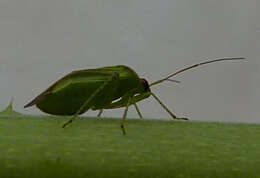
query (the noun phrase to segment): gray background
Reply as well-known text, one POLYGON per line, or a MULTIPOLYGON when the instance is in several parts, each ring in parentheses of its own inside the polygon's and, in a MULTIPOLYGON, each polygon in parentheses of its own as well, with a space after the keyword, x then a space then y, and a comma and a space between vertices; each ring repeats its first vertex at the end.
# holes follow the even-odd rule
MULTIPOLYGON (((15 102, 14 106, 16 110, 28 114, 43 114, 35 108, 22 109, 24 105, 62 76, 76 69, 94 68, 103 66, 123 64, 132 67, 141 76, 151 82, 161 78, 184 67, 209 59, 213 59, 221 57, 246 57, 248 62, 226 62, 213 64, 195 69, 178 76, 174 79, 182 80, 182 84, 166 83, 153 87, 152 90, 179 116, 184 116, 194 120, 260 122, 259 114, 260 64, 259 58, 260 48, 260 20, 259 5, 256 0, 117 0, 0 0, 0 109, 4 109, 13 96, 15 102)), ((138 103, 145 118, 161 118, 170 119, 168 115, 152 97, 138 103)), ((105 111, 104 116, 110 116, 121 117, 123 113, 122 109, 105 111)), ((131 106, 129 117, 138 117, 135 111, 131 106)), ((93 115, 97 113, 92 111, 85 115, 93 115)))

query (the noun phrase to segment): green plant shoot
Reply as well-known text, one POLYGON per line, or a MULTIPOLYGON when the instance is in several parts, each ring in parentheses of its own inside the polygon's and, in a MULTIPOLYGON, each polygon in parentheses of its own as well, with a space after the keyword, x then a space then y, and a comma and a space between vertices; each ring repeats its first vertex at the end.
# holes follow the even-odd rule
POLYGON ((162 102, 151 90, 151 86, 159 84, 165 81, 180 82, 170 79, 174 76, 188 70, 202 65, 220 61, 241 60, 246 58, 221 58, 200 63, 187 67, 169 75, 164 78, 149 84, 146 79, 140 78, 136 72, 129 67, 122 65, 112 66, 99 68, 74 71, 63 77, 52 85, 46 90, 26 105, 24 107, 29 107, 35 105, 43 112, 54 115, 69 115, 73 116, 70 120, 63 125, 63 128, 70 124, 77 116, 86 112, 90 109, 93 110, 99 110, 98 116, 100 117, 104 109, 113 109, 125 107, 125 109, 121 123, 121 127, 123 134, 126 134, 125 127, 125 123, 128 109, 130 105, 134 105, 135 108, 140 118, 142 118, 142 115, 136 103, 151 96, 155 98, 164 109, 170 114, 173 119, 180 120, 189 120, 185 118, 178 117, 169 110, 162 102))

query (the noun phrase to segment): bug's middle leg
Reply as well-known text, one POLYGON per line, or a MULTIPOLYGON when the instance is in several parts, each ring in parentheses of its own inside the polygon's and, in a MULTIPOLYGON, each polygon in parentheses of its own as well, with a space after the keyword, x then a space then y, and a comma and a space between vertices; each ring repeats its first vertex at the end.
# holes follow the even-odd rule
POLYGON ((98 114, 97 117, 101 117, 102 112, 103 114, 103 109, 100 109, 98 114))

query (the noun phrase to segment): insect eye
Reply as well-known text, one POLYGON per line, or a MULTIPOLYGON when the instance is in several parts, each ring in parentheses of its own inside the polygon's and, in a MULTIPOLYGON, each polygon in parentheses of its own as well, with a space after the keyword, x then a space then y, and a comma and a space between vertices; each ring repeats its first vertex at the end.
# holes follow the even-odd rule
POLYGON ((150 91, 149 83, 148 83, 146 79, 143 78, 141 79, 144 87, 144 91, 146 92, 150 91))

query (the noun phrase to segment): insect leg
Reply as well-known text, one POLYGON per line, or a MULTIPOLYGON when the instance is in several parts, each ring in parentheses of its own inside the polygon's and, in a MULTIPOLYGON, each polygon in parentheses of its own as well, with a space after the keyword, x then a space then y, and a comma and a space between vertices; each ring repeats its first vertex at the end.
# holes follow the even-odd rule
POLYGON ((121 128, 124 135, 126 134, 125 127, 125 123, 127 114, 128 108, 130 104, 131 98, 129 98, 127 103, 126 106, 122 120, 121 124, 121 128))
POLYGON ((103 109, 100 109, 98 114, 97 117, 101 117, 102 112, 103 114, 103 109))
POLYGON ((141 113, 136 103, 134 103, 135 108, 138 114, 141 119, 143 118, 141 113))
POLYGON ((74 119, 75 121, 75 119, 78 115, 94 98, 107 84, 113 80, 117 79, 119 78, 119 74, 115 72, 111 79, 105 82, 96 90, 95 91, 83 104, 79 109, 70 120, 63 125, 63 129, 64 128, 69 124, 71 124, 74 119))
POLYGON ((163 104, 160 100, 155 94, 151 92, 151 94, 158 102, 172 117, 173 119, 182 120, 189 120, 186 118, 179 118, 170 111, 166 106, 166 105, 163 104))

